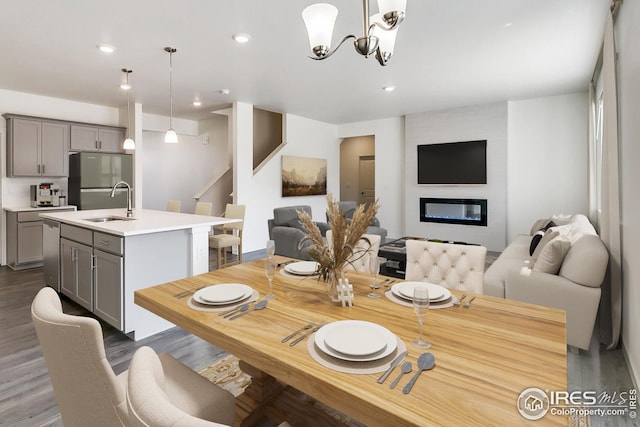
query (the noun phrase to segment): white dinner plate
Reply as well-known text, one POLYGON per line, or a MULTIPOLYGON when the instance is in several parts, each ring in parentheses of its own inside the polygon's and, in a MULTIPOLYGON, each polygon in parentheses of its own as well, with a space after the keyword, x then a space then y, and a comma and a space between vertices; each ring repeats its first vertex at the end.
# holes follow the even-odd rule
POLYGON ((347 320, 330 323, 318 330, 315 335, 314 341, 319 350, 330 356, 340 359, 348 361, 360 362, 377 360, 385 357, 392 353, 397 348, 397 338, 392 332, 382 326, 367 322, 355 320, 347 320), (377 326, 385 341, 385 345, 382 350, 372 354, 361 356, 349 355, 336 351, 327 345, 325 341, 327 334, 333 333, 334 328, 340 329, 346 327, 343 331, 349 332, 354 330, 349 324, 354 322, 365 323, 377 326))
POLYGON ((314 275, 317 269, 318 263, 314 261, 299 261, 301 262, 296 262, 285 265, 284 270, 292 274, 299 275, 314 275))
POLYGON ((233 303, 244 299, 248 297, 253 293, 253 289, 250 286, 242 284, 231 283, 227 284, 222 284, 214 285, 201 289, 194 293, 194 299, 199 302, 212 305, 221 305, 233 303))
POLYGON ((383 328, 373 323, 361 321, 351 321, 330 329, 325 335, 324 343, 333 350, 348 356, 364 357, 378 353, 386 348, 386 342, 383 328))
POLYGON ((392 286, 391 291, 397 296, 404 299, 412 300, 414 288, 417 286, 425 286, 428 290, 430 302, 438 302, 443 301, 451 297, 450 291, 446 288, 442 286, 426 282, 410 282, 400 282, 392 286))

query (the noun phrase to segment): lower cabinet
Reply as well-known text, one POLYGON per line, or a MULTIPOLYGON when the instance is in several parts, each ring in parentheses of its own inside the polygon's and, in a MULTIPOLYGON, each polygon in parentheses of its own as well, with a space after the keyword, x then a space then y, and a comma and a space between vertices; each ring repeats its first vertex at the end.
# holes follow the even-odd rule
POLYGON ((63 238, 60 239, 61 253, 61 289, 64 294, 88 310, 93 312, 93 248, 89 246, 63 238))
POLYGON ((62 224, 61 229, 60 251, 61 277, 61 292, 117 329, 122 331, 123 325, 123 291, 124 287, 122 242, 122 238, 77 227, 62 224), (105 244, 109 245, 108 249, 115 253, 110 253, 104 250, 105 244))
POLYGON ((95 292, 93 312, 116 328, 122 330, 123 294, 123 257, 94 249, 94 288, 95 292))

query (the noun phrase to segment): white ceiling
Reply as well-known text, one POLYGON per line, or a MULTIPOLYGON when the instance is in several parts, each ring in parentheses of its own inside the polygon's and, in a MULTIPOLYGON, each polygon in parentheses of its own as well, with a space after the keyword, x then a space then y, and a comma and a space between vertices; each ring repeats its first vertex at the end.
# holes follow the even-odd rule
MULTIPOLYGON (((309 48, 301 12, 311 0, 0 0, 0 88, 111 106, 126 105, 126 96, 119 86, 123 68, 131 68, 132 100, 142 103, 144 112, 169 115, 169 57, 163 48, 170 45, 178 50, 173 59, 174 116, 197 119, 209 116, 211 111, 240 100, 267 109, 338 124, 510 99, 527 98, 586 90, 599 50, 609 0, 408 0, 406 21, 399 28, 394 56, 386 67, 381 67, 374 58, 362 58, 347 42, 327 61, 314 61, 308 58, 309 48), (247 45, 238 45, 230 36, 241 31, 253 37, 247 45), (110 56, 96 50, 97 43, 109 43, 118 49, 110 56), (397 85, 396 92, 385 93, 382 86, 397 85), (190 104, 197 97, 204 103, 199 109, 190 104), (219 94, 220 89, 230 89, 230 95, 219 94)), ((334 45, 346 34, 361 35, 361 1, 332 1, 340 9, 334 33, 334 45)), ((377 11, 376 2, 371 1, 371 14, 377 11)))

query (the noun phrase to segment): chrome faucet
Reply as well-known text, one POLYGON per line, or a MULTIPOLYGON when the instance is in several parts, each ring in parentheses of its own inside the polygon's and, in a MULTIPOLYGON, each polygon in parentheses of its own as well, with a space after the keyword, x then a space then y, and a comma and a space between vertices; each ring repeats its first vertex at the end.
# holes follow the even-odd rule
POLYGON ((126 216, 129 217, 133 217, 132 202, 131 191, 131 187, 127 182, 123 181, 119 181, 113 186, 111 191, 110 193, 110 197, 115 197, 115 192, 118 186, 122 185, 126 186, 127 190, 127 209, 126 216))

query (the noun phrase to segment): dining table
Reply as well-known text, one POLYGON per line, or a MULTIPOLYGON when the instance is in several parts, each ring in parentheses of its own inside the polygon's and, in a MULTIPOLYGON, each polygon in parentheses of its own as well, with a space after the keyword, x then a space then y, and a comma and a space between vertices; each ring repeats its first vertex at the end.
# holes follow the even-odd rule
MULTIPOLYGON (((295 260, 275 255, 276 269, 272 289, 275 299, 270 299, 264 309, 252 311, 232 320, 219 315, 217 310, 198 309, 193 302, 193 293, 208 286, 222 284, 242 284, 251 286, 260 302, 269 291, 264 258, 135 291, 135 303, 185 330, 238 357, 242 368, 252 376, 252 383, 243 394, 236 398, 236 426, 258 425, 264 417, 286 419, 293 425, 349 425, 346 418, 368 426, 427 426, 431 425, 498 426, 531 425, 518 409, 518 399, 523 391, 532 387, 548 391, 567 389, 567 354, 565 313, 561 310, 452 289, 449 290, 454 301, 466 294, 465 302, 475 297, 467 307, 462 304, 430 309, 424 319, 424 336, 432 344, 428 350, 415 348, 411 342, 419 336, 419 323, 411 304, 400 304, 389 294, 392 284, 401 283, 401 279, 377 276, 379 298, 368 297, 373 278, 370 274, 351 271, 344 273, 353 289, 352 306, 330 301, 325 282, 316 276, 302 276, 286 273, 286 264, 295 260), (401 363, 381 385, 378 381, 382 373, 353 369, 337 369, 313 356, 315 349, 313 329, 303 330, 311 333, 294 346, 282 339, 310 323, 330 325, 336 322, 349 320, 369 322, 389 330, 408 353, 403 361, 412 363, 412 371, 400 379, 397 387, 391 389, 389 384, 401 374, 401 363), (435 366, 421 373, 410 392, 406 394, 402 390, 415 373, 420 355, 429 352, 435 360, 435 366), (335 412, 341 416, 313 415, 306 411, 319 407, 323 414, 335 412)), ((548 414, 536 421, 537 425, 567 425, 568 416, 548 414)))

